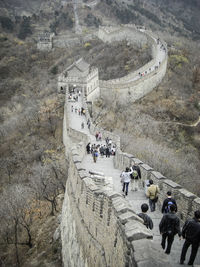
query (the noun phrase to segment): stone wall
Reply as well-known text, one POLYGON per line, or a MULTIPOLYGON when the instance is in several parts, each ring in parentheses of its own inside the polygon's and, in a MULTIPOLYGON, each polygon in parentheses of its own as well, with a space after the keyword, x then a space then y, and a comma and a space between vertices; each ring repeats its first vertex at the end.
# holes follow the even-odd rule
MULTIPOLYGON (((105 81, 100 81, 99 85, 100 89, 101 97, 104 98, 110 97, 119 99, 119 101, 123 103, 129 101, 133 102, 141 98, 147 94, 151 91, 157 86, 158 86, 161 81, 165 75, 167 67, 167 59, 168 61, 167 52, 167 46, 164 40, 160 41, 165 49, 166 55, 163 61, 158 64, 157 68, 149 72, 142 77, 138 78, 138 72, 142 73, 150 68, 155 65, 157 60, 156 58, 158 51, 158 47, 156 42, 157 38, 152 32, 146 31, 139 34, 146 36, 146 40, 151 44, 152 50, 152 60, 143 66, 139 69, 122 78, 105 81)), ((119 30, 112 31, 112 35, 118 33, 119 30)), ((135 28, 132 29, 135 33, 135 28)), ((128 28, 130 32, 131 28, 128 28)), ((106 34, 109 35, 109 33, 106 34)))
MULTIPOLYGON (((67 179, 65 196, 63 204, 61 229, 63 266, 72 266, 130 266, 170 266, 165 255, 160 247, 154 245, 151 232, 144 226, 141 219, 137 216, 132 208, 124 198, 118 193, 113 191, 104 181, 97 183, 88 175, 80 163, 85 154, 85 147, 88 141, 87 135, 70 128, 68 124, 67 107, 67 101, 65 104, 63 126, 63 140, 66 150, 66 157, 69 162, 68 179, 67 179), (71 139, 76 140, 75 145, 71 148, 71 139)), ((103 132, 103 136, 107 135, 107 132, 103 132)), ((93 130, 96 128, 92 124, 93 130)))
MULTIPOLYGON (((63 265, 68 266, 141 266, 171 266, 161 248, 153 244, 151 232, 143 225, 141 220, 125 199, 119 193, 112 191, 110 184, 109 187, 103 178, 99 183, 91 177, 86 172, 81 163, 85 153, 85 147, 89 140, 88 136, 69 127, 67 112, 67 94, 66 99, 63 124, 63 140, 66 150, 66 157, 70 163, 62 212, 61 232, 63 265)), ((124 153, 120 149, 120 140, 119 136, 93 125, 92 120, 88 111, 87 103, 84 96, 83 105, 86 111, 86 118, 91 124, 90 130, 92 135, 99 131, 103 134, 103 138, 110 137, 117 146, 116 155, 114 158, 115 167, 122 170, 126 167, 136 163, 141 167, 142 179, 141 187, 147 179, 153 179, 154 183, 159 185, 161 191, 159 197, 159 206, 166 197, 166 192, 170 190, 177 200, 178 210, 178 214, 182 221, 192 216, 195 210, 200 209, 200 198, 191 193, 174 182, 168 179, 133 155, 124 153)), ((165 58, 157 71, 148 75, 141 80, 137 81, 138 85, 147 89, 146 84, 159 82, 166 69, 167 59, 165 58)), ((129 89, 122 85, 120 94, 129 89)))
POLYGON ((146 35, 137 30, 135 26, 133 25, 120 25, 122 26, 112 27, 114 26, 106 27, 99 27, 98 36, 103 42, 111 43, 115 41, 120 41, 125 40, 129 41, 134 44, 140 47, 148 43, 146 35))
POLYGON ((93 34, 86 34, 86 35, 75 37, 77 36, 70 37, 67 35, 58 35, 53 38, 53 47, 65 48, 72 47, 76 45, 84 45, 84 43, 97 37, 93 34))
MULTIPOLYGON (((114 161, 115 167, 123 170, 128 167, 135 163, 139 164, 141 170, 142 178, 142 182, 145 182, 145 180, 152 179, 154 183, 159 185, 160 191, 158 204, 159 204, 160 208, 166 196, 167 191, 171 191, 177 202, 178 210, 177 214, 181 220, 183 222, 190 217, 193 217, 195 210, 200 210, 200 198, 195 195, 184 188, 180 185, 167 178, 160 173, 141 161, 130 154, 124 153, 118 148, 114 161)), ((145 183, 140 183, 143 185, 145 183)))
POLYGON ((108 98, 113 98, 117 97, 121 102, 132 101, 132 102, 137 100, 141 98, 151 91, 157 86, 159 85, 165 75, 167 66, 167 57, 161 64, 158 69, 146 75, 135 81, 134 81, 127 83, 109 84, 101 83, 100 81, 100 89, 101 97, 105 98, 110 97, 108 98))
POLYGON ((41 34, 40 34, 38 38, 37 45, 37 49, 43 51, 50 51, 52 49, 53 45, 53 41, 54 33, 51 33, 45 32, 41 34))

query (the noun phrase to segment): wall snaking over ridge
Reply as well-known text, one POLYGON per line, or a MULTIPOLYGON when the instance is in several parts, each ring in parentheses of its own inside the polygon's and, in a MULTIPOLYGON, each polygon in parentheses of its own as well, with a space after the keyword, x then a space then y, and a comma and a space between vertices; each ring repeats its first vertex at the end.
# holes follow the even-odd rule
POLYGON ((134 43, 136 42, 142 46, 145 42, 151 44, 152 50, 152 60, 143 66, 139 69, 121 78, 106 81, 100 80, 99 84, 101 96, 104 98, 110 97, 114 98, 118 98, 119 102, 125 103, 129 101, 133 102, 141 98, 147 94, 155 88, 161 81, 165 75, 167 67, 167 46, 165 42, 157 37, 151 32, 138 29, 133 25, 125 25, 122 27, 118 27, 113 29, 109 27, 100 27, 98 36, 104 41, 107 42, 126 40, 134 43), (165 55, 163 59, 158 60, 159 48, 161 45, 165 55), (139 78, 138 73, 145 73, 145 75, 139 78), (159 43, 156 42, 159 40, 159 43))
MULTIPOLYGON (((63 265, 66 267, 71 266, 139 266, 170 266, 161 248, 155 245, 152 240, 152 234, 143 224, 141 219, 137 216, 132 208, 120 193, 115 192, 103 182, 97 183, 89 177, 81 163, 85 153, 85 147, 88 141, 88 136, 69 127, 67 108, 67 96, 66 99, 63 126, 63 140, 66 150, 66 157, 69 162, 68 176, 65 195, 62 212, 61 232, 63 265), (141 250, 145 250, 145 255, 141 250), (74 144, 72 147, 72 139, 74 144)), ((92 124, 93 131, 98 130, 92 124)), ((89 118, 88 109, 85 115, 89 118)), ((102 132, 105 137, 108 132, 102 132)), ((115 137, 117 142, 119 138, 115 137)))

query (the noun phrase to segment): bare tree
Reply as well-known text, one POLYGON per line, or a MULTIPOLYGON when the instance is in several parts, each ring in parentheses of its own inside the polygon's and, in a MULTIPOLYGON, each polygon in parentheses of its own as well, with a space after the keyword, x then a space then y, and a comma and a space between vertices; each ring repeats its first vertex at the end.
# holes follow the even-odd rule
POLYGON ((31 204, 30 200, 31 192, 29 188, 21 185, 13 185, 5 189, 1 197, 0 214, 3 223, 3 227, 1 229, 2 240, 10 245, 14 243, 15 249, 16 261, 16 265, 20 267, 19 245, 27 245, 32 248, 31 224, 32 224, 31 204), (28 236, 28 241, 24 242, 21 236, 22 229, 25 229, 28 236))
POLYGON ((30 178, 31 187, 32 187, 38 199, 43 199, 48 201, 51 205, 51 215, 54 215, 57 210, 57 196, 66 189, 63 182, 61 178, 60 180, 60 175, 63 174, 57 167, 55 164, 47 164, 43 166, 39 164, 38 164, 36 165, 35 165, 33 170, 33 174, 30 178))

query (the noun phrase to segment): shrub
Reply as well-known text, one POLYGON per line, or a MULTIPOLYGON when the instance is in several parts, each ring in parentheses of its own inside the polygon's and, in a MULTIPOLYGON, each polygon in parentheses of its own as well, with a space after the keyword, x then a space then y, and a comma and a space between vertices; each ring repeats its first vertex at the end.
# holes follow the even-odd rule
POLYGON ((18 33, 18 38, 24 40, 27 36, 32 34, 32 32, 30 22, 30 18, 26 17, 23 17, 23 20, 20 26, 19 35, 18 33))
POLYGON ((51 69, 51 73, 55 75, 58 73, 58 67, 57 66, 53 66, 51 69))
POLYGON ((11 32, 12 32, 14 27, 14 23, 12 22, 10 18, 2 16, 1 15, 0 20, 2 28, 7 30, 11 32))
POLYGON ((88 42, 84 44, 84 49, 85 47, 88 51, 91 47, 91 43, 88 42))

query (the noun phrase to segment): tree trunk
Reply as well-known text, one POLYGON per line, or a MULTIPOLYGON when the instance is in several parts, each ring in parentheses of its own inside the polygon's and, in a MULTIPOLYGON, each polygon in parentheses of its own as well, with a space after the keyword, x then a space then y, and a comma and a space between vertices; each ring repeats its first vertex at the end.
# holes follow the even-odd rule
POLYGON ((51 201, 51 215, 54 216, 54 201, 51 201))
POLYGON ((15 220, 14 232, 15 238, 15 243, 14 241, 15 245, 15 249, 16 257, 16 261, 17 267, 21 266, 20 265, 19 259, 18 246, 18 230, 17 232, 18 224, 18 220, 15 220))

